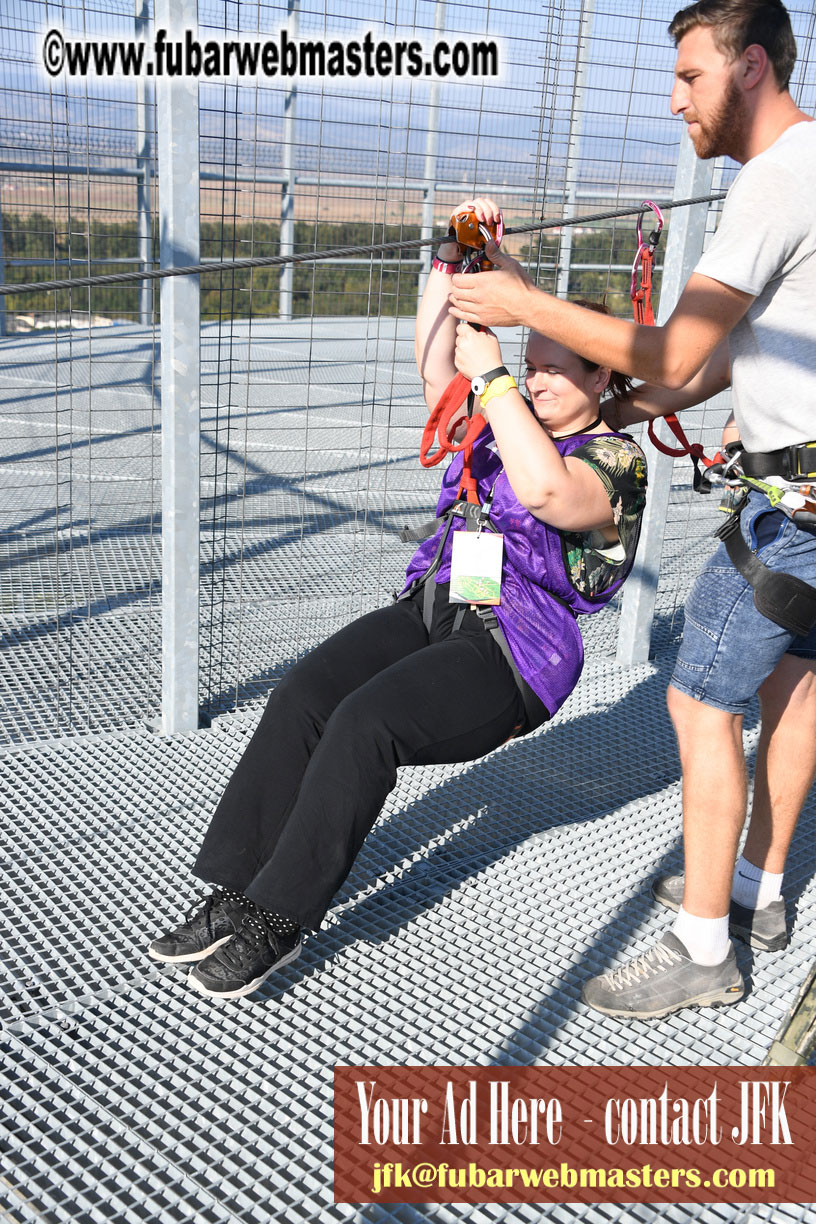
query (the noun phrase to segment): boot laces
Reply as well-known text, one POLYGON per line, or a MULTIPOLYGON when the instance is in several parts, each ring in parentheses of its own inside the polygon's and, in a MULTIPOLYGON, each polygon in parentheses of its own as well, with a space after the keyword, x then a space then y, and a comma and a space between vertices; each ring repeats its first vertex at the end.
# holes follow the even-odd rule
POLYGON ((661 941, 644 953, 632 959, 622 966, 607 975, 609 987, 614 991, 621 990, 646 980, 669 966, 680 962, 684 959, 677 950, 668 947, 661 941))
POLYGON ((185 914, 185 923, 189 923, 195 919, 202 919, 210 930, 213 910, 225 902, 237 903, 244 900, 242 896, 233 890, 215 887, 207 894, 196 899, 185 914))
POLYGON ((245 915, 241 926, 235 937, 217 951, 224 960, 240 966, 247 955, 256 955, 269 947, 277 957, 281 950, 281 935, 275 930, 274 923, 275 915, 268 914, 253 904, 251 909, 245 915))

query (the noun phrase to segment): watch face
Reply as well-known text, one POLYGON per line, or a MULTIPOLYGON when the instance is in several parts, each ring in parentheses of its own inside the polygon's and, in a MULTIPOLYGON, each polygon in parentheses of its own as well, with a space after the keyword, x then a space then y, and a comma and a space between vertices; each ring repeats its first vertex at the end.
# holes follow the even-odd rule
POLYGON ((472 378, 471 384, 471 388, 474 394, 478 396, 481 396, 485 390, 487 385, 484 378, 480 376, 472 378))

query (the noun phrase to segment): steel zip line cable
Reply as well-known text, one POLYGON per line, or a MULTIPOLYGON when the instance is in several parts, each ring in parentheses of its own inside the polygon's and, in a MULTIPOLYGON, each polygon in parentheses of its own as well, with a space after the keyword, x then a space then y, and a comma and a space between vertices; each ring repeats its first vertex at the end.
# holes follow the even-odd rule
MULTIPOLYGON (((0 285, 0 296, 32 291, 52 291, 90 286, 119 284, 212 272, 309 263, 362 254, 378 255, 388 252, 416 250, 440 242, 444 236, 440 234, 433 237, 363 246, 350 246, 283 256, 250 257, 229 261, 217 261, 171 269, 155 269, 40 282, 0 285)), ((505 237, 576 225, 583 225, 613 218, 638 215, 642 208, 636 206, 509 228, 505 231, 505 237)), ((663 211, 725 199, 726 192, 720 192, 676 201, 656 201, 663 211)))

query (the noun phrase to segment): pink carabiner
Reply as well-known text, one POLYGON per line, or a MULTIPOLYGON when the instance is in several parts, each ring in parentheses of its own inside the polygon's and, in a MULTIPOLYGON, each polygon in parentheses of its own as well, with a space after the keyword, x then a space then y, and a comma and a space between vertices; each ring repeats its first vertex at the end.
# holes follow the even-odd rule
POLYGON ((648 244, 654 248, 664 226, 664 218, 661 210, 657 204, 649 199, 642 202, 637 223, 637 234, 639 246, 648 245, 643 243, 642 226, 643 218, 647 209, 651 210, 655 215, 657 223, 656 236, 654 241, 648 244))
POLYGON ((664 218, 661 210, 657 204, 649 199, 642 202, 637 221, 637 228, 638 248, 632 266, 630 289, 630 297, 634 300, 638 291, 637 281, 639 268, 642 261, 644 251, 649 250, 654 251, 664 225, 664 218), (657 224, 656 230, 652 234, 648 243, 644 242, 642 228, 643 218, 647 209, 651 210, 655 216, 657 224))

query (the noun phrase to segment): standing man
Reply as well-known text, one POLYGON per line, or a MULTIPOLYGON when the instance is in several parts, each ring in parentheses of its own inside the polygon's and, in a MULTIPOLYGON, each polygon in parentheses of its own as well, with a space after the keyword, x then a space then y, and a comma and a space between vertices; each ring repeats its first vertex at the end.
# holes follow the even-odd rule
MULTIPOLYGON (((459 318, 491 325, 524 324, 594 361, 645 380, 622 413, 629 424, 701 402, 731 383, 736 421, 746 453, 743 466, 754 474, 790 477, 816 469, 816 397, 816 124, 794 104, 787 87, 797 53, 788 14, 779 0, 701 0, 677 13, 668 30, 678 48, 671 108, 683 117, 699 158, 727 155, 743 165, 725 201, 720 226, 665 325, 654 328, 600 316, 537 290, 518 264, 490 249, 498 269, 488 277, 454 277, 453 310, 459 318)), ((780 949, 787 942, 781 878, 795 824, 816 772, 816 629, 805 635, 789 632, 756 610, 752 587, 733 566, 722 545, 698 578, 687 601, 684 637, 668 693, 668 706, 678 739, 683 775, 685 875, 657 881, 654 895, 679 913, 672 930, 648 952, 584 984, 584 1001, 606 1014, 655 1018, 689 1005, 737 1002, 745 992, 728 931, 759 949, 780 949), (747 778, 742 742, 743 714, 758 691, 762 717, 751 819, 743 854, 734 867, 747 805, 747 778)), ((753 491, 741 516, 742 536, 767 567, 816 585, 816 529, 797 525, 753 491)))

